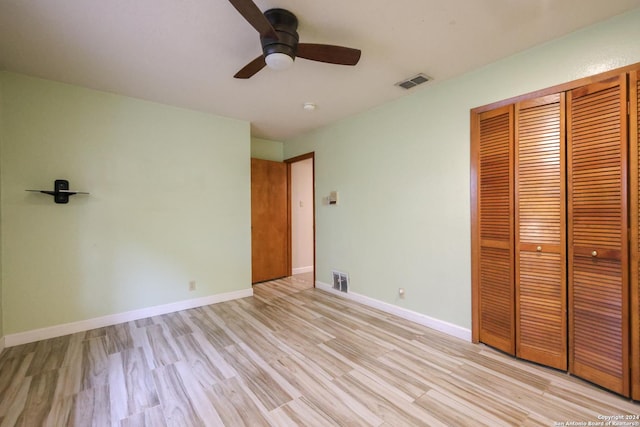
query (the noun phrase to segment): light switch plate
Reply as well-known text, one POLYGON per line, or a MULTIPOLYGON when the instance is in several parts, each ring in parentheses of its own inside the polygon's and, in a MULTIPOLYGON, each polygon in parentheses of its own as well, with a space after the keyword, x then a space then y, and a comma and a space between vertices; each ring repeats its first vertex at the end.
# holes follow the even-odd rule
POLYGON ((336 191, 331 191, 329 195, 329 204, 332 205, 337 205, 338 203, 338 192, 336 191))

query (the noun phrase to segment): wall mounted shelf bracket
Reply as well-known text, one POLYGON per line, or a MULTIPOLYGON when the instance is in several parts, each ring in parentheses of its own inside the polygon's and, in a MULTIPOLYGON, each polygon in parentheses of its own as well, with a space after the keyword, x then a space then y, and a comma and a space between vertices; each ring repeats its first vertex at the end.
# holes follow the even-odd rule
POLYGON ((58 204, 66 204, 69 200, 69 196, 80 194, 84 194, 88 195, 90 193, 85 192, 69 190, 69 184, 68 180, 54 180, 54 190, 25 190, 31 192, 37 192, 50 195, 54 197, 54 202, 58 204))

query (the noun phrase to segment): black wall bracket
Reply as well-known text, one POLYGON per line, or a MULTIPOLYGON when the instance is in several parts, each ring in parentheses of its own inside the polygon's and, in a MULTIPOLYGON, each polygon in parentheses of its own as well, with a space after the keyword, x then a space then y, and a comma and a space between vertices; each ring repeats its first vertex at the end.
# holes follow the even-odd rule
POLYGON ((58 204, 66 204, 69 200, 69 196, 80 194, 89 194, 88 192, 74 191, 69 189, 69 180, 54 180, 54 190, 25 190, 31 192, 37 192, 54 196, 54 202, 58 204))

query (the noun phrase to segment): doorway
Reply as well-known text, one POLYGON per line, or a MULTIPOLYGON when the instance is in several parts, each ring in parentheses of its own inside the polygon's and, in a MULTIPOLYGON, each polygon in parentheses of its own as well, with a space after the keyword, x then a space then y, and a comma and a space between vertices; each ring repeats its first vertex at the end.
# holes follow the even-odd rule
POLYGON ((315 198, 314 153, 309 153, 279 162, 251 158, 252 230, 252 284, 288 277, 315 287, 315 198))
POLYGON ((314 160, 313 152, 309 154, 293 158, 286 161, 289 166, 289 195, 288 200, 290 220, 290 243, 291 275, 299 280, 315 286, 315 223, 314 160))

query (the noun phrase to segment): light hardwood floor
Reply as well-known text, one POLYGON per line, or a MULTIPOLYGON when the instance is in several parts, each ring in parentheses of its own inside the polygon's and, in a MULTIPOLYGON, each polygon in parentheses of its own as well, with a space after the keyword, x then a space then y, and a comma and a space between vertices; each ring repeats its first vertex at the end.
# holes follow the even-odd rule
POLYGON ((482 345, 474 345, 310 287, 312 282, 303 276, 256 285, 252 297, 155 317, 6 349, 0 356, 0 426, 257 426, 414 426, 429 425, 464 426, 561 425, 553 423, 598 421, 598 416, 640 415, 640 406, 566 374, 510 358, 482 345))

